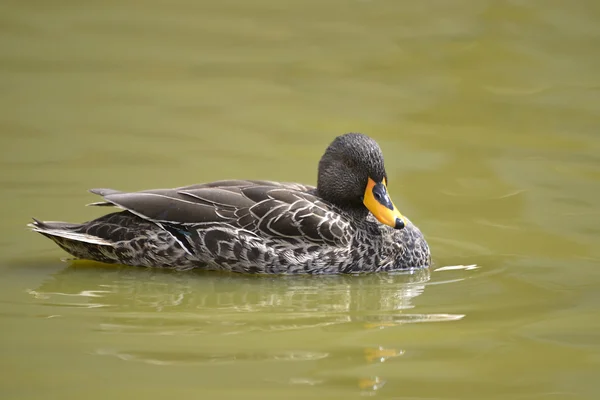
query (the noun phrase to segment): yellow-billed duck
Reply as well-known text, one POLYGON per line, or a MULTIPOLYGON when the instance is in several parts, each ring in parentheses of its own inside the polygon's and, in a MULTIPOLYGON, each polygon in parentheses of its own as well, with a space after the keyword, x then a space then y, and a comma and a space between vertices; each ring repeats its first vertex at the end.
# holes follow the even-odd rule
POLYGON ((378 144, 368 136, 358 133, 349 133, 337 137, 327 148, 319 163, 317 186, 254 180, 225 180, 171 189, 159 189, 134 192, 123 192, 110 189, 91 189, 92 193, 102 196, 104 201, 90 204, 96 206, 114 206, 123 210, 81 224, 35 221, 27 226, 51 239, 76 258, 127 265, 185 270, 194 269, 223 270, 246 273, 289 274, 327 274, 395 271, 430 266, 430 249, 420 230, 398 211, 389 197, 383 155, 378 144))

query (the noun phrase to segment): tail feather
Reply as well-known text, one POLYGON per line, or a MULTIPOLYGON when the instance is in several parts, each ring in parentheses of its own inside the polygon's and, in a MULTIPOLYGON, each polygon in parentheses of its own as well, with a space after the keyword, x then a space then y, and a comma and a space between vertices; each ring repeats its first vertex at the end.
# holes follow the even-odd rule
MULTIPOLYGON (((89 192, 104 197, 113 194, 123 193, 122 192, 117 190, 105 188, 96 188, 92 189, 89 189, 89 192)), ((87 206, 99 206, 116 207, 116 205, 115 204, 108 201, 98 201, 100 202, 95 202, 87 204, 87 206)))
POLYGON ((175 264, 189 262, 189 254, 177 244, 178 239, 155 224, 133 214, 128 211, 119 211, 79 224, 33 220, 28 226, 32 230, 39 233, 55 242, 63 250, 79 259, 92 260, 105 263, 141 266, 170 266, 175 264))
POLYGON ((89 192, 94 194, 102 196, 103 197, 112 194, 122 193, 122 192, 117 190, 106 188, 92 188, 94 189, 89 189, 89 192))
POLYGON ((115 205, 113 203, 101 201, 99 202, 95 202, 86 204, 86 206, 102 206, 111 207, 115 207, 115 205))
POLYGON ((31 230, 52 237, 58 237, 78 242, 82 242, 91 244, 107 246, 113 246, 113 243, 104 239, 85 233, 76 231, 82 226, 80 224, 76 224, 56 221, 40 221, 34 218, 33 219, 34 222, 27 225, 31 230))

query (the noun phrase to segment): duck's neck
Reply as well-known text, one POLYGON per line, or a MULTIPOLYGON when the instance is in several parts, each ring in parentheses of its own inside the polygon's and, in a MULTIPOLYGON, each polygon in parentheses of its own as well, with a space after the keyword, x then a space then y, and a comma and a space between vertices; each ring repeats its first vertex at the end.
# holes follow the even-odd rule
POLYGON ((313 193, 319 197, 331 203, 344 212, 348 215, 354 220, 359 223, 366 221, 367 216, 369 213, 369 211, 359 199, 357 202, 344 202, 337 198, 328 198, 327 193, 323 193, 317 186, 313 193))
POLYGON ((365 223, 369 212, 367 208, 363 206, 358 207, 354 206, 356 207, 339 207, 357 223, 365 223))

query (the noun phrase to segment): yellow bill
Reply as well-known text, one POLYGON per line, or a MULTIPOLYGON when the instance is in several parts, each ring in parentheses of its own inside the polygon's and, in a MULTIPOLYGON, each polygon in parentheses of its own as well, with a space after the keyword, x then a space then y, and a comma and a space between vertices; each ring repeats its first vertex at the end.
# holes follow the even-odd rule
POLYGON ((406 224, 404 216, 400 213, 391 200, 388 194, 385 179, 381 182, 377 183, 369 177, 365 191, 363 203, 376 218, 380 222, 396 229, 400 229, 404 228, 406 224))

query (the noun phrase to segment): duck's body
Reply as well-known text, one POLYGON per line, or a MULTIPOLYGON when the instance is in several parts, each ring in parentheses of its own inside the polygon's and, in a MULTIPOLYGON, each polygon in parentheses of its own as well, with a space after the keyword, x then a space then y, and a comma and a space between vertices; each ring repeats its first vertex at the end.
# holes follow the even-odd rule
MULTIPOLYGON (((251 273, 350 273, 392 271, 430 266, 430 254, 428 245, 418 228, 398 213, 384 191, 382 199, 373 183, 362 185, 361 203, 369 204, 369 209, 362 204, 358 205, 353 196, 343 198, 339 192, 349 190, 341 187, 323 191, 323 183, 315 187, 292 183, 229 180, 172 189, 162 189, 128 193, 107 189, 93 189, 93 193, 103 196, 105 201, 92 204, 96 206, 115 206, 124 210, 81 224, 35 221, 29 227, 53 240, 63 249, 78 258, 137 266, 170 268, 184 270, 196 268, 251 273), (368 185, 378 199, 376 203, 363 187, 368 185), (372 208, 376 210, 378 219, 368 212, 372 208)), ((332 156, 324 156, 321 162, 319 180, 340 176, 335 150, 332 156)), ((338 183, 352 184, 342 173, 338 183)), ((362 134, 353 139, 373 141, 362 134)), ((386 178, 378 178, 385 188, 386 178)))

